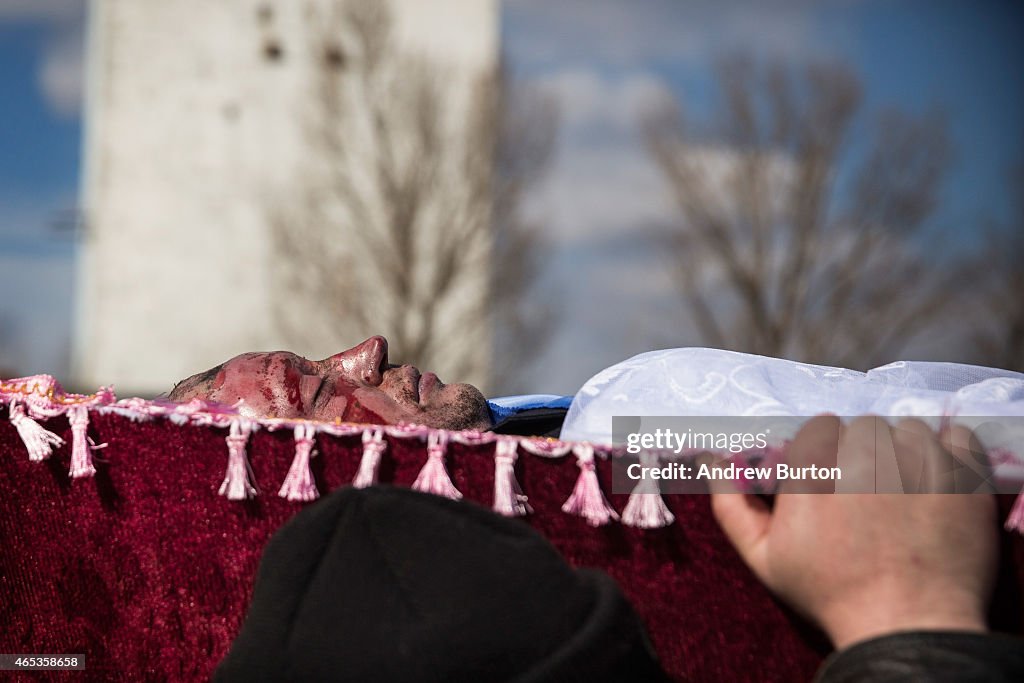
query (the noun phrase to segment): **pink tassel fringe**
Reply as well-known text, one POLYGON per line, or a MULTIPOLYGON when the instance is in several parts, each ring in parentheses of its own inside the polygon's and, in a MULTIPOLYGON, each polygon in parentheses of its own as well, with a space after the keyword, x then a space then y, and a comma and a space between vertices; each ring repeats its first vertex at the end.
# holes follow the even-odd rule
POLYGON ((387 445, 383 438, 383 433, 381 429, 365 430, 362 437, 363 452, 359 468, 352 482, 352 487, 363 488, 376 484, 378 480, 378 475, 381 459, 387 445))
POLYGON ((573 491, 562 507, 562 511, 584 517, 591 526, 599 526, 619 518, 602 493, 596 472, 593 449, 591 445, 586 443, 581 443, 574 446, 573 451, 577 458, 577 465, 580 469, 580 473, 573 491))
POLYGON ((53 448, 63 446, 64 439, 42 427, 26 413, 25 407, 18 403, 12 401, 9 408, 9 420, 16 428, 18 433, 26 447, 31 461, 36 462, 48 459, 52 452, 53 448))
POLYGON ((255 483, 255 479, 246 455, 246 446, 251 433, 251 426, 247 421, 231 420, 229 434, 226 438, 229 453, 228 464, 224 480, 218 490, 218 494, 235 501, 253 498, 259 493, 255 483))
MULTIPOLYGON (((673 523, 675 518, 662 498, 657 480, 653 479, 643 478, 635 487, 622 514, 622 520, 624 524, 634 527, 648 529, 665 527, 673 523)), ((646 467, 655 467, 658 463, 657 456, 646 451, 642 451, 640 458, 641 464, 646 467)))
POLYGON ((319 495, 310 468, 310 459, 314 456, 313 447, 315 443, 315 430, 310 424, 301 424, 295 427, 296 455, 278 495, 290 501, 298 501, 307 502, 317 499, 319 495))
POLYGON ((1021 491, 1016 498, 1013 506, 1005 522, 1005 529, 1009 531, 1015 531, 1024 535, 1024 491, 1021 491))
POLYGON ((413 489, 442 496, 456 500, 461 499, 462 495, 453 484, 446 469, 444 460, 447 443, 447 435, 443 432, 433 431, 428 434, 428 459, 412 486, 413 489))
POLYGON ((88 409, 83 406, 76 406, 69 409, 67 413, 73 436, 69 476, 73 479, 93 476, 96 470, 92 461, 91 449, 87 435, 89 420, 88 409))
POLYGON ((515 465, 517 458, 517 441, 513 439, 501 439, 496 442, 495 449, 495 472, 493 509, 500 514, 507 516, 522 516, 533 511, 527 501, 527 497, 523 494, 515 476, 515 465))

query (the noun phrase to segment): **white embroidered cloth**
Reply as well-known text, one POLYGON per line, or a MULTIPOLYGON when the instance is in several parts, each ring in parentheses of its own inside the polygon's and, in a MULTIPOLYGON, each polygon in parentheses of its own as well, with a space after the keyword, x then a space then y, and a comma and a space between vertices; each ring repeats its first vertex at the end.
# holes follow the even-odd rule
POLYGON ((942 362, 899 361, 864 372, 707 348, 683 348, 642 353, 592 376, 574 397, 561 433, 561 439, 606 444, 612 443, 612 415, 670 416, 811 416, 827 412, 845 417, 873 414, 894 418, 916 416, 936 427, 941 416, 974 428, 982 420, 998 421, 998 429, 987 429, 985 447, 1009 449, 1024 465, 1024 418, 1024 402, 1024 374, 1007 370, 942 362))

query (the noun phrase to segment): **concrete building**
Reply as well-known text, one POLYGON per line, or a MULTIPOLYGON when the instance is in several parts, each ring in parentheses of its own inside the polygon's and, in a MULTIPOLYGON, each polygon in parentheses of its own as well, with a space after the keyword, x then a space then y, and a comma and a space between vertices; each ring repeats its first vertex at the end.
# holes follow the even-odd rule
MULTIPOLYGON (((380 302, 381 316, 341 334, 334 325, 317 332, 314 322, 337 314, 323 302, 296 295, 286 301, 292 319, 309 319, 312 337, 296 344, 272 313, 287 294, 272 274, 281 254, 271 238, 274 207, 301 210, 318 157, 330 153, 312 142, 302 124, 315 78, 307 54, 312 32, 339 0, 92 0, 89 24, 83 191, 85 230, 80 254, 72 382, 81 388, 113 383, 120 392, 154 393, 168 390, 175 381, 245 351, 288 348, 312 358, 325 357, 375 332, 387 333, 387 301, 380 302)), ((498 52, 498 8, 495 0, 391 0, 395 50, 424 57, 446 69, 443 80, 453 88, 446 116, 454 130, 467 115, 467 83, 495 65, 498 52)), ((473 308, 486 293, 486 261, 482 261, 453 290, 435 334, 451 341, 442 357, 471 358, 467 375, 447 378, 444 361, 436 369, 444 379, 485 383, 491 332, 484 324, 470 332, 458 326, 460 308, 473 308)), ((359 273, 362 291, 375 291, 372 268, 359 273)), ((324 229, 360 230, 351 221, 324 229)), ((353 242, 342 232, 336 241, 341 245, 353 242)))

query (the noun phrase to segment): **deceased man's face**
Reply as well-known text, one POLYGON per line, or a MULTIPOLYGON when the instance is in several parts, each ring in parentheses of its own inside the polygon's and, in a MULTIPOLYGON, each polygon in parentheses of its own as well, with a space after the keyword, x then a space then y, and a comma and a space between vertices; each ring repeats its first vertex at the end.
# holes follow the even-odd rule
POLYGON ((386 338, 374 336, 352 348, 320 361, 311 361, 289 352, 250 353, 240 355, 216 367, 183 380, 168 394, 171 401, 184 402, 196 398, 232 405, 241 400, 240 412, 249 417, 303 418, 330 421, 339 418, 343 421, 383 424, 410 422, 445 429, 489 428, 491 424, 490 414, 481 391, 468 384, 444 384, 432 372, 422 373, 412 365, 389 365, 386 338))

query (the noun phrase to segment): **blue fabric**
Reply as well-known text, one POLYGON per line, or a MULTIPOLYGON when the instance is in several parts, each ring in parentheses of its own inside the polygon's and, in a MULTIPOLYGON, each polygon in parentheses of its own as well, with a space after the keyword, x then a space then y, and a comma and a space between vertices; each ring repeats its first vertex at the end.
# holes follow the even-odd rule
POLYGON ((528 394, 494 398, 487 400, 494 424, 498 424, 512 415, 525 410, 540 408, 562 408, 567 409, 573 400, 573 396, 566 396, 547 394, 528 394))

